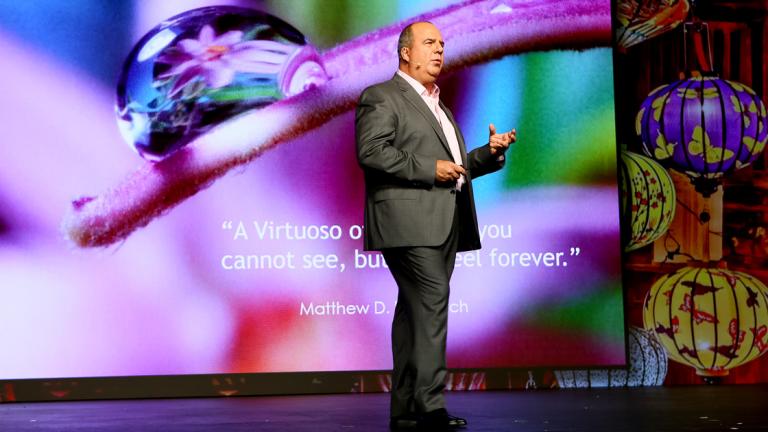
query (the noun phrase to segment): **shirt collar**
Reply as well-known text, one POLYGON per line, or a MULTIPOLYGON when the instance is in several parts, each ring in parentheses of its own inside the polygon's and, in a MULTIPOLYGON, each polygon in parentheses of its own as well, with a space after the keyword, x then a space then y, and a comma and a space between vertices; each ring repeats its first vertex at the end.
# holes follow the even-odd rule
POLYGON ((403 78, 416 90, 417 94, 430 97, 435 99, 439 99, 439 95, 440 91, 438 86, 434 83, 433 90, 431 93, 427 90, 425 86, 415 79, 406 73, 399 69, 395 72, 403 78))

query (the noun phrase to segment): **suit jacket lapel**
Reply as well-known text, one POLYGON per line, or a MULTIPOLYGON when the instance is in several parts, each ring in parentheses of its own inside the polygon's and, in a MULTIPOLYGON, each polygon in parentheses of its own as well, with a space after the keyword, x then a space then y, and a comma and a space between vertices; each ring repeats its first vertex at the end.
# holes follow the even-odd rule
MULTIPOLYGON (((436 118, 422 98, 414 89, 410 84, 397 74, 395 74, 394 80, 396 81, 407 101, 412 104, 417 111, 428 121, 438 136, 442 144, 447 151, 449 155, 452 154, 446 138, 441 127, 436 118)), ((456 127, 455 122, 453 127, 456 127)))

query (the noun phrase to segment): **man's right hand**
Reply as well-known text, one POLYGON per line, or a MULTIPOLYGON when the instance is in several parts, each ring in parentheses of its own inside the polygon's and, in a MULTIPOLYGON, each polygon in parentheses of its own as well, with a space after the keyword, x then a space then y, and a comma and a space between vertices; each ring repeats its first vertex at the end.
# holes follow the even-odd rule
POLYGON ((459 179, 461 175, 465 174, 465 170, 462 166, 458 165, 453 162, 444 160, 436 160, 436 171, 435 178, 436 182, 451 182, 455 181, 459 179))

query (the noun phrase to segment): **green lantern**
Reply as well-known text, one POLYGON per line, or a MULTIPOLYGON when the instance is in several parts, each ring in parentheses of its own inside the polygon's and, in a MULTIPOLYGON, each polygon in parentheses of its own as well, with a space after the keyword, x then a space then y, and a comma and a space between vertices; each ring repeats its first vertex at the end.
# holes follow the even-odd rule
POLYGON ((663 235, 667 230, 674 216, 676 201, 676 194, 671 176, 659 163, 647 157, 634 153, 624 151, 621 158, 621 216, 623 221, 628 222, 628 226, 623 235, 623 243, 626 251, 631 251, 648 245, 663 235))

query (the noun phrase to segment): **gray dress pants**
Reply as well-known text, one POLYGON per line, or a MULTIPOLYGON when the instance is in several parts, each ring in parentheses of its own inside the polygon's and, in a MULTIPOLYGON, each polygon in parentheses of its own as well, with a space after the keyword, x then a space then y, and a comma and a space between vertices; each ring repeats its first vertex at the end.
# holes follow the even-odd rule
POLYGON ((407 247, 384 249, 382 253, 398 287, 398 298, 393 319, 392 332, 393 368, 390 416, 397 417, 412 413, 423 413, 446 407, 443 392, 446 376, 446 348, 449 289, 449 283, 454 267, 459 237, 460 221, 459 202, 457 202, 453 223, 449 236, 442 245, 435 247, 407 247))

